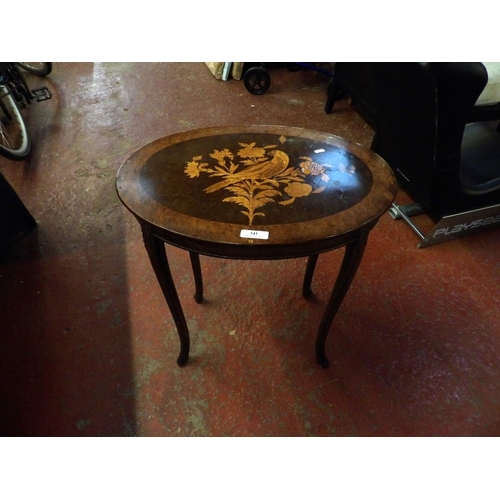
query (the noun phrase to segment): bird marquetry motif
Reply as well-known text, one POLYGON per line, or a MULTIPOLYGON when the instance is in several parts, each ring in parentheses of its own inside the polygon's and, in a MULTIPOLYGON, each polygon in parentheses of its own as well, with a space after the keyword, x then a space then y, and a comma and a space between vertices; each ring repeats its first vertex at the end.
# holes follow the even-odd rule
POLYGON ((282 205, 291 205, 297 198, 320 193, 325 190, 325 186, 314 187, 307 181, 313 179, 315 185, 328 182, 329 178, 327 172, 332 166, 315 164, 312 159, 304 156, 299 166, 290 165, 289 156, 283 151, 279 150, 277 145, 269 145, 259 148, 254 141, 250 144, 238 143, 241 147, 235 154, 227 149, 213 151, 209 156, 214 161, 208 162, 203 162, 203 156, 195 156, 187 164, 184 171, 188 177, 195 178, 207 173, 210 177, 221 179, 203 190, 208 194, 224 189, 232 194, 221 201, 238 204, 243 207, 242 212, 248 219, 250 225, 257 216, 265 217, 263 207, 270 203, 278 203, 282 205))

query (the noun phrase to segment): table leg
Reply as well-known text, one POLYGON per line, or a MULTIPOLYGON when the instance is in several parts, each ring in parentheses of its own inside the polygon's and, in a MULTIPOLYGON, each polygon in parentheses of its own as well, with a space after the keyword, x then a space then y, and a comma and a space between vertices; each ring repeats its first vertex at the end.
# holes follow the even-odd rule
POLYGON ((190 346, 190 339, 188 329, 182 308, 171 273, 169 266, 165 248, 165 243, 154 235, 149 225, 143 223, 142 228, 144 243, 147 251, 154 271, 171 312, 176 325, 181 345, 180 353, 176 363, 180 366, 184 366, 188 361, 190 346))
POLYGON ((312 255, 308 257, 304 279, 303 286, 303 296, 308 299, 312 294, 311 284, 315 268, 318 258, 318 254, 312 255))
POLYGON ((190 251, 189 253, 195 281, 195 293, 194 298, 197 303, 202 303, 203 299, 203 285, 201 269, 199 254, 195 252, 190 251))
POLYGON ((329 362, 325 354, 325 345, 328 332, 332 322, 353 280, 362 258, 368 237, 368 232, 362 232, 358 239, 346 245, 345 252, 341 267, 320 325, 316 341, 316 355, 318 363, 324 368, 329 367, 329 362))

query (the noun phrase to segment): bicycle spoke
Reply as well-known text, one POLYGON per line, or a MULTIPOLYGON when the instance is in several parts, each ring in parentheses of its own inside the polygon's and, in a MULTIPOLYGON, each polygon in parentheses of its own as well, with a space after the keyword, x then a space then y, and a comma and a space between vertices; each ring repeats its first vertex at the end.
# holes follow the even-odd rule
POLYGON ((28 154, 30 147, 30 143, 27 130, 23 119, 14 99, 5 86, 1 84, 0 89, 0 153, 14 159, 22 159, 28 154))

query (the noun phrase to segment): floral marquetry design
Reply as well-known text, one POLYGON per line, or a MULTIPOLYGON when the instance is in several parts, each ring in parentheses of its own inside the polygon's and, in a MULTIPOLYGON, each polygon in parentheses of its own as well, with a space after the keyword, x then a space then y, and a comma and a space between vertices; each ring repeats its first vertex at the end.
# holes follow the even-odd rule
POLYGON ((269 204, 276 203, 283 205, 291 205, 298 198, 321 193, 326 187, 320 183, 326 184, 329 180, 327 171, 335 167, 315 163, 310 157, 304 156, 300 157, 301 163, 297 165, 290 165, 290 157, 283 151, 279 150, 277 145, 257 146, 256 142, 248 143, 239 142, 240 149, 233 153, 230 149, 215 150, 208 155, 210 159, 206 162, 202 155, 193 157, 187 164, 184 171, 189 178, 193 179, 205 174, 217 181, 203 190, 208 194, 224 189, 229 195, 222 202, 237 204, 245 209, 241 211, 248 219, 251 225, 255 217, 265 217, 264 207, 269 204))

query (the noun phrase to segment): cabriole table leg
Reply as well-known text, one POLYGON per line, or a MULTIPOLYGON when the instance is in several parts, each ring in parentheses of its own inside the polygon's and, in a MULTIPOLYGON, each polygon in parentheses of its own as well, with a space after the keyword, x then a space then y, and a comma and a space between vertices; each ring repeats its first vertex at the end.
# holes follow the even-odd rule
POLYGON ((329 367, 329 362, 325 354, 325 344, 329 329, 334 318, 352 282, 361 261, 367 241, 368 236, 368 232, 362 232, 356 240, 346 245, 345 252, 342 264, 319 328, 316 341, 316 357, 319 364, 324 368, 329 367))
POLYGON ((194 297, 195 301, 199 304, 203 302, 203 285, 201 268, 199 254, 193 251, 189 251, 190 258, 194 277, 195 283, 195 293, 194 297))
POLYGON ((185 318, 170 270, 165 248, 165 243, 153 234, 150 226, 146 224, 141 224, 142 228, 144 243, 150 259, 152 266, 171 312, 178 332, 181 346, 177 362, 178 366, 184 366, 188 361, 190 346, 190 340, 189 333, 185 318))
POLYGON ((303 297, 308 298, 312 295, 311 285, 314 272, 318 258, 318 254, 316 254, 308 257, 305 274, 303 284, 303 297))

